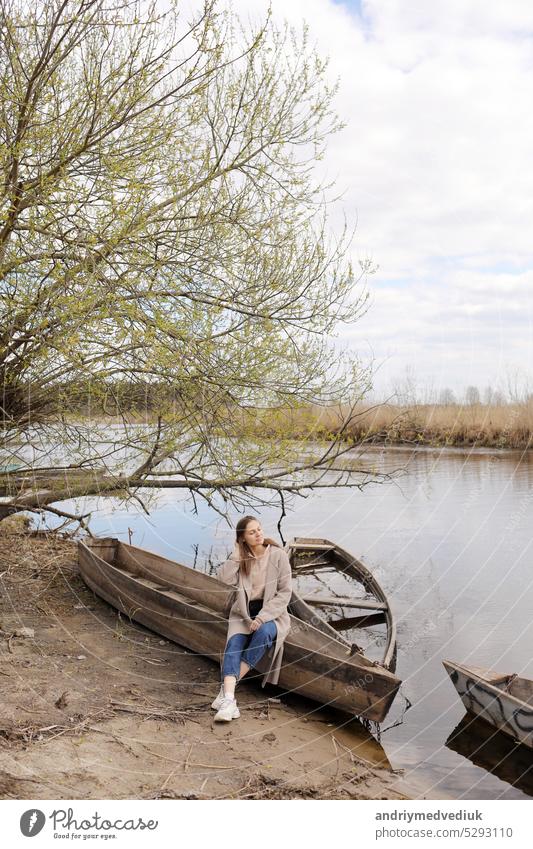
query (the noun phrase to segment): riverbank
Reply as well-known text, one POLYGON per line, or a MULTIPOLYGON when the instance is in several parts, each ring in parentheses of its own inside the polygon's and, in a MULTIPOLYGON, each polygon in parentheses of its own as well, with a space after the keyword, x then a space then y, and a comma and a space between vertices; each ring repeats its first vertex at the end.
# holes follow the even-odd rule
MULTIPOLYGON (((345 428, 346 436, 355 443, 363 442, 388 446, 395 445, 442 447, 513 449, 527 450, 533 448, 533 401, 514 404, 488 405, 480 404, 464 405, 416 404, 405 406, 390 404, 382 404, 367 408, 363 405, 358 409, 352 423, 345 428)), ((317 433, 338 432, 335 417, 315 409, 317 433)))
POLYGON ((0 670, 3 709, 0 721, 0 798, 42 799, 121 798, 238 799, 402 799, 401 778, 393 772, 383 750, 361 724, 307 701, 243 683, 239 697, 241 719, 225 725, 215 724, 209 705, 218 688, 218 666, 127 620, 89 591, 77 574, 75 543, 53 535, 34 535, 18 532, 8 520, 0 524, 0 670))
POLYGON ((369 439, 375 434, 385 434, 386 444, 426 445, 435 447, 452 446, 459 448, 497 448, 530 449, 533 444, 533 402, 519 404, 504 404, 496 407, 482 404, 461 405, 423 404, 406 407, 386 404, 363 415, 352 435, 358 439, 369 439))

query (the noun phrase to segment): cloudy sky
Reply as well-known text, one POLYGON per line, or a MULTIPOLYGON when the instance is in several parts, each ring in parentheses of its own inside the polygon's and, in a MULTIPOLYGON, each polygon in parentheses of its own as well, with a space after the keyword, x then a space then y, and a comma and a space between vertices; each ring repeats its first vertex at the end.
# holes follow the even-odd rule
MULTIPOLYGON (((385 393, 411 372, 422 386, 432 385, 436 392, 448 385, 459 393, 470 384, 506 389, 513 381, 525 386, 533 372, 533 1, 515 0, 497 3, 476 0, 353 0, 270 0, 275 16, 298 26, 305 17, 320 52, 330 56, 332 74, 341 78, 336 107, 348 127, 330 142, 326 168, 344 194, 342 204, 349 221, 357 223, 354 258, 371 257, 380 268, 369 281, 372 305, 366 316, 345 335, 350 345, 380 364, 376 386, 385 393)), ((234 9, 253 16, 267 8, 267 0, 233 0, 234 9)))

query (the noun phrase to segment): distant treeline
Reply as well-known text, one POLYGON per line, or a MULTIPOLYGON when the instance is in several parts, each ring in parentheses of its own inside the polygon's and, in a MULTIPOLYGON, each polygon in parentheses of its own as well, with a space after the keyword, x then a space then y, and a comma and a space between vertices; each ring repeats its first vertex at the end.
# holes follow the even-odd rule
MULTIPOLYGON (((281 421, 284 437, 327 439, 342 428, 348 442, 440 446, 469 446, 525 449, 533 446, 533 397, 529 396, 521 402, 506 402, 496 395, 496 403, 414 403, 409 404, 385 403, 372 405, 361 403, 357 406, 349 424, 345 424, 347 409, 312 406, 295 410, 239 408, 238 414, 246 418, 252 435, 255 428, 263 434, 279 435, 281 421)), ((202 398, 190 393, 185 404, 179 389, 154 381, 149 382, 120 380, 104 386, 89 382, 58 385, 55 393, 47 393, 49 402, 60 403, 62 411, 70 418, 114 418, 124 416, 133 421, 151 420, 161 412, 182 412, 185 407, 191 408, 191 403, 202 407, 202 398)), ((222 396, 221 403, 232 416, 237 412, 222 396)))

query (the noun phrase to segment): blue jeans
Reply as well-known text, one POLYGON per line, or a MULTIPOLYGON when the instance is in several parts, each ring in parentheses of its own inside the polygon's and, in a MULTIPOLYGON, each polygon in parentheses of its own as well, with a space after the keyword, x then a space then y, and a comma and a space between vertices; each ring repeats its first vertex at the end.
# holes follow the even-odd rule
POLYGON ((240 664, 243 660, 249 667, 255 667, 259 661, 270 647, 276 638, 277 634, 277 628, 274 621, 268 621, 260 626, 256 631, 250 634, 234 634, 226 644, 222 668, 222 679, 226 676, 234 676, 239 679, 240 664))

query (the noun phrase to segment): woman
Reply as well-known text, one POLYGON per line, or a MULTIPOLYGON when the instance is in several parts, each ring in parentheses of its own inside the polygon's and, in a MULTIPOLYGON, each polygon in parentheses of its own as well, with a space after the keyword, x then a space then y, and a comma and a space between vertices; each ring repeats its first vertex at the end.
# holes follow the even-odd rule
POLYGON ((235 587, 236 593, 229 615, 228 635, 222 665, 222 683, 219 694, 211 705, 217 712, 215 721, 230 721, 240 716, 235 697, 236 683, 253 667, 263 672, 263 686, 267 683, 277 684, 279 678, 283 651, 283 643, 290 629, 290 619, 287 609, 292 593, 291 568, 287 554, 274 540, 265 539, 259 520, 247 515, 236 525, 236 543, 231 557, 221 567, 217 576, 220 580, 235 587))

